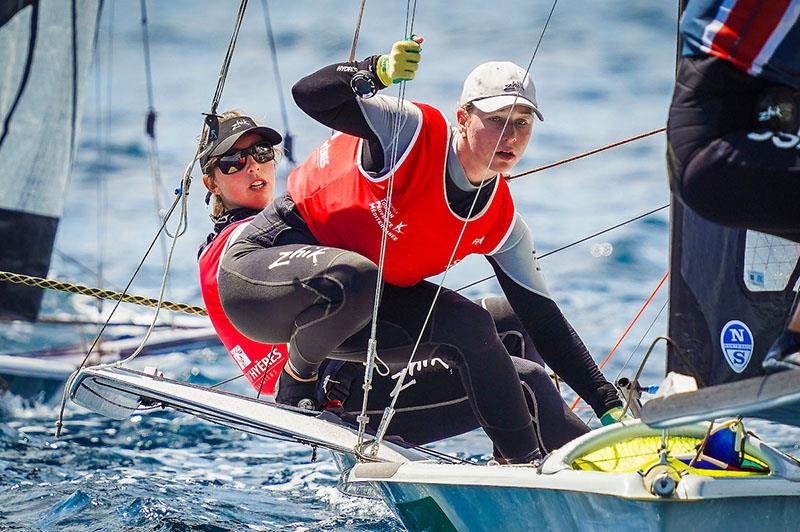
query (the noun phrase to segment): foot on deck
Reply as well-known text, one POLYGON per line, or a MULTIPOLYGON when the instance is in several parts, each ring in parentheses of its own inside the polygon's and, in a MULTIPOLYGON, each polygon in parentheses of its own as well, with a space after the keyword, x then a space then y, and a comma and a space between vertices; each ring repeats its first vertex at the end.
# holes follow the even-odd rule
POLYGON ((284 370, 280 375, 277 383, 276 400, 279 403, 310 410, 319 410, 317 398, 317 379, 305 381, 300 381, 295 379, 284 370))

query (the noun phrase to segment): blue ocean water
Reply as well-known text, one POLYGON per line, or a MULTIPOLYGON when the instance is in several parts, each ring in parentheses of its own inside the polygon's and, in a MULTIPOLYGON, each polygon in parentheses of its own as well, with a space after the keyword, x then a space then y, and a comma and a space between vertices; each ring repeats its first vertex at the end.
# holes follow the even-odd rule
MULTIPOLYGON (((68 404, 64 436, 54 439, 55 404, 31 406, 6 395, 0 413, 0 530, 402 530, 387 508, 370 501, 345 497, 336 490, 337 470, 326 452, 313 464, 309 448, 258 438, 164 410, 117 423, 68 404)), ((676 7, 669 3, 635 0, 624 2, 559 2, 533 62, 532 71, 545 121, 536 125, 533 140, 518 169, 522 171, 664 125, 674 73, 676 7)), ((100 28, 96 66, 86 88, 79 150, 56 245, 60 251, 93 267, 100 253, 107 285, 124 286, 157 228, 144 128, 147 103, 138 2, 106 0, 100 28)), ((663 135, 659 135, 512 182, 512 192, 543 253, 668 203, 663 135)), ((668 214, 666 210, 544 259, 541 264, 557 301, 598 360, 604 357, 668 269, 668 214)), ((151 53, 164 202, 168 202, 191 156, 212 96, 236 12, 237 2, 149 2, 151 53)), ((276 88, 260 2, 250 2, 220 109, 239 108, 284 131, 278 97, 303 75, 348 55, 359 2, 294 1, 270 3, 283 86, 276 88)), ((492 3, 472 1, 418 3, 413 31, 426 39, 418 78, 407 85, 407 97, 453 112, 464 76, 481 61, 505 59, 528 65, 552 4, 541 0, 499 0, 492 3)), ((187 233, 178 241, 170 275, 170 299, 200 304, 195 255, 210 226, 199 179, 194 180, 187 233)), ((632 374, 650 340, 665 330, 666 289, 661 289, 606 368, 608 378, 632 374)), ((393 2, 367 3, 357 57, 385 52, 404 32, 406 5, 393 2)), ((221 348, 171 354, 157 362, 167 375, 208 384, 228 378, 237 371, 221 348)), ((93 334, 93 330, 15 323, 1 328, 5 352, 78 341, 93 334)), ((288 103, 288 121, 299 160, 330 133, 288 103)), ((489 453, 492 446, 480 430, 436 445, 437 450, 478 458, 489 453)), ((448 276, 446 285, 456 288, 491 274, 481 258, 464 260, 448 276)), ((157 294, 163 260, 157 249, 133 284, 133 293, 157 294)), ((788 452, 797 452, 798 431, 755 423, 756 432, 788 452)), ((50 274, 93 285, 94 279, 58 254, 50 274)), ((663 353, 659 352, 644 371, 644 382, 656 383, 664 373, 663 353)), ((45 302, 46 312, 72 310, 73 297, 49 294, 45 302)), ((496 284, 487 281, 466 291, 473 296, 500 292, 496 284)), ((244 384, 235 381, 227 389, 249 393, 244 384)))

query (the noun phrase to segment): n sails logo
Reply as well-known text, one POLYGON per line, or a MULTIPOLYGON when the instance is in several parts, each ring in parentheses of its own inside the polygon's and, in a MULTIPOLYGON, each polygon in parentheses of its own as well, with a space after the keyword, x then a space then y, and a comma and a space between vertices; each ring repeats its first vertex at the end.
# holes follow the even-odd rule
POLYGON ((742 373, 746 368, 751 358, 754 345, 753 336, 747 325, 740 321, 736 320, 731 320, 723 326, 720 336, 720 345, 728 365, 737 373, 742 373))

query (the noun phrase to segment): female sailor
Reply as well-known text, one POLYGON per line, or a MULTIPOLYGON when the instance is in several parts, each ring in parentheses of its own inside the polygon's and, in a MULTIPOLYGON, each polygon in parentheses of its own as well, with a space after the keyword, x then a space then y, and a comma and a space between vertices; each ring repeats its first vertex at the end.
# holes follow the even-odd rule
MULTIPOLYGON (((257 342, 290 342, 289 357, 280 378, 277 399, 290 404, 318 405, 317 388, 321 364, 327 359, 364 361, 378 275, 377 266, 384 215, 389 217, 384 275, 377 325, 379 359, 390 371, 405 368, 418 336, 422 337, 413 363, 438 370, 464 392, 473 424, 479 424, 492 439, 500 455, 512 462, 527 462, 540 456, 540 444, 515 366, 498 335, 491 316, 484 308, 447 289, 439 295, 429 321, 424 326, 437 286, 424 280, 473 252, 486 255, 498 275, 504 292, 544 360, 606 420, 612 419, 620 404, 613 386, 604 379, 587 350, 550 297, 536 262, 529 230, 515 211, 506 183, 498 174, 508 171, 521 156, 530 138, 534 114, 539 116, 533 84, 525 71, 510 63, 487 63, 477 68, 466 81, 455 129, 436 108, 380 96, 364 99, 398 79, 412 77, 418 64, 421 39, 397 42, 388 56, 374 56, 361 62, 331 65, 300 81, 294 88, 295 101, 312 117, 340 131, 317 149, 288 178, 288 193, 276 199, 237 235, 221 260, 218 278, 221 304, 236 329, 257 342), (452 248, 466 218, 466 232, 454 254, 452 248), (389 181, 395 188, 390 202, 386 197, 389 181)), ((322 385, 338 382, 336 372, 327 373, 322 385)), ((412 386, 403 395, 426 401, 412 386)), ((427 422, 441 424, 441 417, 427 422)))
POLYGON ((272 393, 282 365, 286 358, 286 346, 282 344, 261 343, 250 339, 238 332, 225 314, 220 302, 217 278, 219 262, 234 234, 239 231, 273 199, 276 163, 281 153, 282 136, 272 128, 257 125, 253 119, 236 111, 227 111, 220 117, 218 139, 212 151, 218 156, 202 158, 203 181, 208 191, 205 202, 210 204, 214 229, 200 249, 198 255, 201 291, 210 320, 217 334, 236 364, 257 391, 266 394, 272 393))

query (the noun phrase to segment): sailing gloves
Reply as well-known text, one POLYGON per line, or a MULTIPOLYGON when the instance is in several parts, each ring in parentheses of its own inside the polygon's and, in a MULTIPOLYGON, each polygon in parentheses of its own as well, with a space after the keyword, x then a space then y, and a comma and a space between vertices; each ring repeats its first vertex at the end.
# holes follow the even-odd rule
POLYGON ((424 38, 412 35, 410 39, 398 41, 394 43, 391 50, 388 55, 382 55, 378 58, 376 66, 376 72, 381 82, 386 86, 403 81, 408 81, 414 79, 417 70, 421 59, 420 49, 424 38))
POLYGON ((601 424, 605 426, 615 423, 620 422, 633 420, 634 418, 621 407, 613 407, 604 413, 600 418, 601 424))

